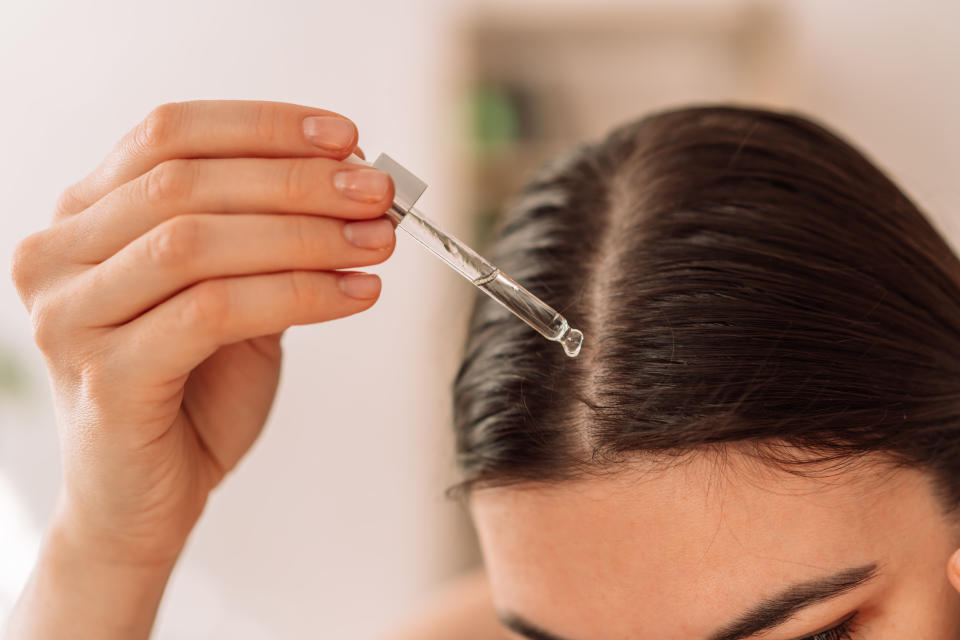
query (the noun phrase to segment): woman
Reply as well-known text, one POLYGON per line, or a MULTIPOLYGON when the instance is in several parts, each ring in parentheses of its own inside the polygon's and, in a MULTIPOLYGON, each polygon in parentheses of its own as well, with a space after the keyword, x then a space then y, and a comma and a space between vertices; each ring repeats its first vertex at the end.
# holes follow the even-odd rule
MULTIPOLYGON (((464 481, 456 491, 469 499, 489 572, 463 590, 443 620, 430 621, 411 637, 475 637, 497 614, 512 636, 539 639, 949 639, 960 635, 960 566, 949 558, 960 543, 960 261, 903 194, 848 145, 803 119, 759 111, 715 108, 659 113, 563 160, 534 180, 505 224, 494 255, 496 262, 585 330, 584 352, 574 361, 487 300, 478 302, 465 360, 455 386, 456 428, 464 481)), ((54 383, 64 462, 64 488, 38 563, 12 618, 10 638, 142 638, 148 635, 168 574, 210 491, 236 463, 257 436, 273 396, 279 360, 278 334, 290 325, 327 320, 367 309, 380 293, 377 277, 333 271, 384 261, 393 248, 393 229, 383 215, 393 194, 385 175, 338 162, 353 150, 357 131, 345 118, 313 109, 270 103, 200 102, 162 106, 127 136, 100 168, 61 197, 54 225, 19 245, 13 275, 31 316, 54 383)))

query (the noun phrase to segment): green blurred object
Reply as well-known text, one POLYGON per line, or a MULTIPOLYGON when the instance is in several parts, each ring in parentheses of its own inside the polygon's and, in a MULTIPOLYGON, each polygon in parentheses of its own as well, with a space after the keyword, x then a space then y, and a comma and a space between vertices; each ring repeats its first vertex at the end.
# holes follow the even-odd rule
POLYGON ((481 85, 476 88, 471 100, 476 150, 482 154, 494 152, 516 141, 520 134, 520 121, 515 102, 508 91, 504 88, 491 85, 481 85))
POLYGON ((474 245, 481 250, 485 250, 489 247, 493 240, 495 230, 501 214, 501 208, 489 206, 475 210, 474 217, 474 245))
POLYGON ((0 395, 4 395, 19 396, 24 395, 28 387, 28 377, 26 371, 14 355, 13 353, 6 349, 0 347, 0 395))

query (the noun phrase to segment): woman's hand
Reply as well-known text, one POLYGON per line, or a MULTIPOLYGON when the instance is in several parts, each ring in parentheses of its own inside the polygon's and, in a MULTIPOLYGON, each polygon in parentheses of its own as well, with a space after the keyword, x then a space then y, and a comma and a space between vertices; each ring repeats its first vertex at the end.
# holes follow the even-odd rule
MULTIPOLYGON (((330 112, 282 103, 205 101, 162 105, 131 131, 91 175, 66 191, 59 200, 52 226, 22 241, 13 260, 13 278, 32 319, 37 343, 45 356, 55 398, 63 465, 63 489, 40 563, 57 566, 80 562, 165 575, 173 565, 211 490, 248 450, 262 428, 276 390, 280 362, 280 334, 291 325, 320 322, 353 314, 371 307, 381 291, 378 277, 336 271, 383 262, 394 250, 394 228, 384 214, 393 199, 390 177, 376 170, 340 162, 355 149, 357 134, 353 123, 330 112)), ((22 623, 24 602, 53 579, 39 567, 18 611, 22 623)), ((78 638, 76 624, 64 633, 78 638)), ((90 636, 110 637, 103 628, 90 636)))

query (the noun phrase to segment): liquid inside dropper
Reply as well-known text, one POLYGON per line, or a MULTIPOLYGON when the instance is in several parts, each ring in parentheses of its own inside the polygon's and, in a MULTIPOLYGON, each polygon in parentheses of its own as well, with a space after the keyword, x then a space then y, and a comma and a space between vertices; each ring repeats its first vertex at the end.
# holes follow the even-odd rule
POLYGON ((571 327, 568 322, 560 313, 530 292, 455 237, 443 231, 415 208, 411 208, 398 226, 487 294, 547 339, 561 344, 567 357, 576 357, 581 349, 584 333, 571 327))
POLYGON ((497 268, 491 265, 491 272, 473 280, 474 284, 549 340, 559 342, 567 356, 576 357, 580 351, 583 339, 582 332, 571 327, 568 322, 561 314, 528 291, 497 268))
MULTIPOLYGON (((567 356, 576 357, 581 349, 583 338, 582 332, 569 326, 567 320, 557 311, 535 296, 455 237, 443 231, 414 207, 427 185, 387 155, 382 153, 372 165, 389 173, 395 182, 394 204, 387 213, 399 227, 487 294, 547 339, 561 344, 567 356)), ((352 154, 347 161, 370 166, 368 162, 352 154)))

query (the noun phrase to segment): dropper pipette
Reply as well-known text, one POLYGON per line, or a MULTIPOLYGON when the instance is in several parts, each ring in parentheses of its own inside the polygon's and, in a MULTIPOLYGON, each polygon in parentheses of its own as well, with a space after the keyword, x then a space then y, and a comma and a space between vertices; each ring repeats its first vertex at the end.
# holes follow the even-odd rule
POLYGON ((560 343, 568 356, 575 357, 580 353, 583 337, 582 332, 572 327, 562 315, 516 282, 455 237, 443 231, 421 213, 414 206, 426 188, 426 184, 386 154, 382 154, 371 164, 353 154, 346 161, 373 167, 392 175, 395 187, 394 201, 387 213, 404 231, 474 284, 546 338, 560 343))

